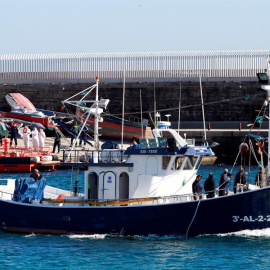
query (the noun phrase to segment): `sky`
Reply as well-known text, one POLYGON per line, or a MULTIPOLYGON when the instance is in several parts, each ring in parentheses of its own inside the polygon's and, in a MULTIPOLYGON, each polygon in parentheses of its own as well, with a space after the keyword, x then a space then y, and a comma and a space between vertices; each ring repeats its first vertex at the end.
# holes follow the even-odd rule
POLYGON ((254 50, 262 50, 269 49, 270 41, 269 27, 270 17, 269 13, 270 7, 270 0, 0 0, 0 54, 31 54, 54 53, 82 53, 147 52, 184 51, 254 50))

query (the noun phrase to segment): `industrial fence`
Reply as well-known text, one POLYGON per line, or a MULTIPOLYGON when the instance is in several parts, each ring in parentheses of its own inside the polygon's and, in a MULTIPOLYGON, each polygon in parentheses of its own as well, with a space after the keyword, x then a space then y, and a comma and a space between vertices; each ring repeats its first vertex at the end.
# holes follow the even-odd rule
POLYGON ((204 78, 225 77, 255 77, 257 72, 263 71, 267 65, 267 60, 270 56, 270 50, 246 50, 242 51, 212 51, 200 52, 196 51, 192 52, 166 52, 106 53, 40 54, 10 55, 0 55, 0 83, 18 83, 28 81, 66 82, 73 81, 93 80, 98 75, 103 81, 114 79, 123 80, 124 77, 130 80, 147 80, 151 78, 183 78, 200 77, 204 78))

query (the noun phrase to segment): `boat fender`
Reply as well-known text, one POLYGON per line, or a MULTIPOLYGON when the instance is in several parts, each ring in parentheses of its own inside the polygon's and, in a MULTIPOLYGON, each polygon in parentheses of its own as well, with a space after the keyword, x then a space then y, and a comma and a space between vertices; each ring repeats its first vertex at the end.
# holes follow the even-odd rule
POLYGON ((49 156, 41 156, 41 160, 44 161, 52 161, 53 159, 51 155, 49 156))
POLYGON ((54 161, 58 161, 59 158, 58 155, 52 155, 52 160, 54 161))
POLYGON ((38 157, 30 157, 30 163, 34 163, 38 161, 37 158, 38 157))
POLYGON ((239 150, 241 153, 241 154, 243 157, 246 156, 247 152, 248 154, 249 148, 247 144, 248 143, 241 143, 239 149, 239 150))

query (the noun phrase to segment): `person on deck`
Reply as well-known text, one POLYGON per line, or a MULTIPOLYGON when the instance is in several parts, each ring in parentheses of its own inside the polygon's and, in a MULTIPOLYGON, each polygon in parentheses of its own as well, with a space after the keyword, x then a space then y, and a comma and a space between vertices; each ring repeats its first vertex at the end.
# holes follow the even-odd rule
POLYGON ((215 191, 216 187, 215 180, 213 178, 213 174, 211 173, 209 173, 209 177, 205 180, 204 184, 204 188, 207 198, 211 198, 215 197, 215 191))
POLYGON ((222 173, 220 177, 219 188, 219 196, 229 195, 228 194, 228 185, 230 178, 229 179, 228 169, 224 169, 223 175, 222 173))
POLYGON ((241 167, 238 173, 236 174, 233 188, 235 194, 236 192, 237 194, 237 184, 245 185, 246 184, 246 180, 244 172, 244 168, 241 167))
POLYGON ((36 127, 33 127, 32 134, 32 140, 33 148, 37 149, 39 146, 39 144, 38 131, 36 127))
POLYGON ((18 129, 14 122, 13 121, 10 125, 10 146, 12 146, 12 142, 14 139, 15 147, 17 147, 17 141, 18 133, 18 129))
POLYGON ((202 197, 202 191, 204 188, 200 186, 200 182, 202 178, 202 176, 201 175, 197 175, 195 180, 192 185, 192 191, 194 195, 193 197, 195 201, 196 200, 203 198, 202 197))
POLYGON ((29 141, 31 132, 29 126, 24 126, 23 131, 23 139, 25 148, 28 148, 29 146, 29 141))
POLYGON ((40 127, 38 136, 39 140, 39 146, 41 149, 42 150, 45 144, 45 142, 44 144, 46 136, 44 130, 41 128, 40 127))
POLYGON ((31 172, 30 177, 34 179, 35 181, 40 180, 44 177, 40 174, 38 169, 33 169, 32 174, 31 172))
POLYGON ((55 131, 55 136, 53 149, 53 153, 55 152, 56 148, 57 146, 58 148, 58 153, 60 152, 61 140, 61 133, 60 135, 59 130, 56 126, 55 131))
POLYGON ((131 145, 130 148, 135 149, 139 149, 140 147, 140 143, 139 145, 138 141, 136 137, 132 137, 131 141, 131 145))

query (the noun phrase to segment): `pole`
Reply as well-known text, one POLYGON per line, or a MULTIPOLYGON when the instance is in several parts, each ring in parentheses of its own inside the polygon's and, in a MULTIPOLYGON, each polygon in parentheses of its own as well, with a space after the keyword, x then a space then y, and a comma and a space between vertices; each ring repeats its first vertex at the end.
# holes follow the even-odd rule
POLYGON ((99 118, 98 109, 98 89, 99 77, 96 77, 96 96, 95 100, 96 108, 95 118, 94 127, 94 145, 96 149, 97 151, 99 147, 99 132, 98 123, 99 119, 97 118, 99 118))
POLYGON ((204 133, 205 142, 207 141, 206 134, 205 119, 204 110, 203 95, 202 90, 201 75, 200 77, 200 88, 201 96, 202 110, 203 119, 204 133))
POLYGON ((183 82, 180 81, 179 96, 179 108, 178 123, 178 134, 180 134, 180 124, 181 110, 181 83, 183 82))
POLYGON ((154 126, 155 130, 157 128, 156 121, 157 123, 156 114, 156 99, 155 84, 155 76, 154 78, 154 126))
POLYGON ((121 139, 121 147, 123 150, 123 145, 124 129, 124 113, 125 107, 124 109, 125 101, 125 67, 126 69, 125 65, 125 61, 124 63, 124 67, 123 76, 124 74, 123 78, 124 76, 123 81, 123 99, 122 104, 123 102, 122 107, 122 124, 121 139))
POLYGON ((142 102, 141 89, 140 90, 140 102, 141 116, 141 125, 142 139, 144 137, 143 132, 143 125, 142 110, 142 102))

